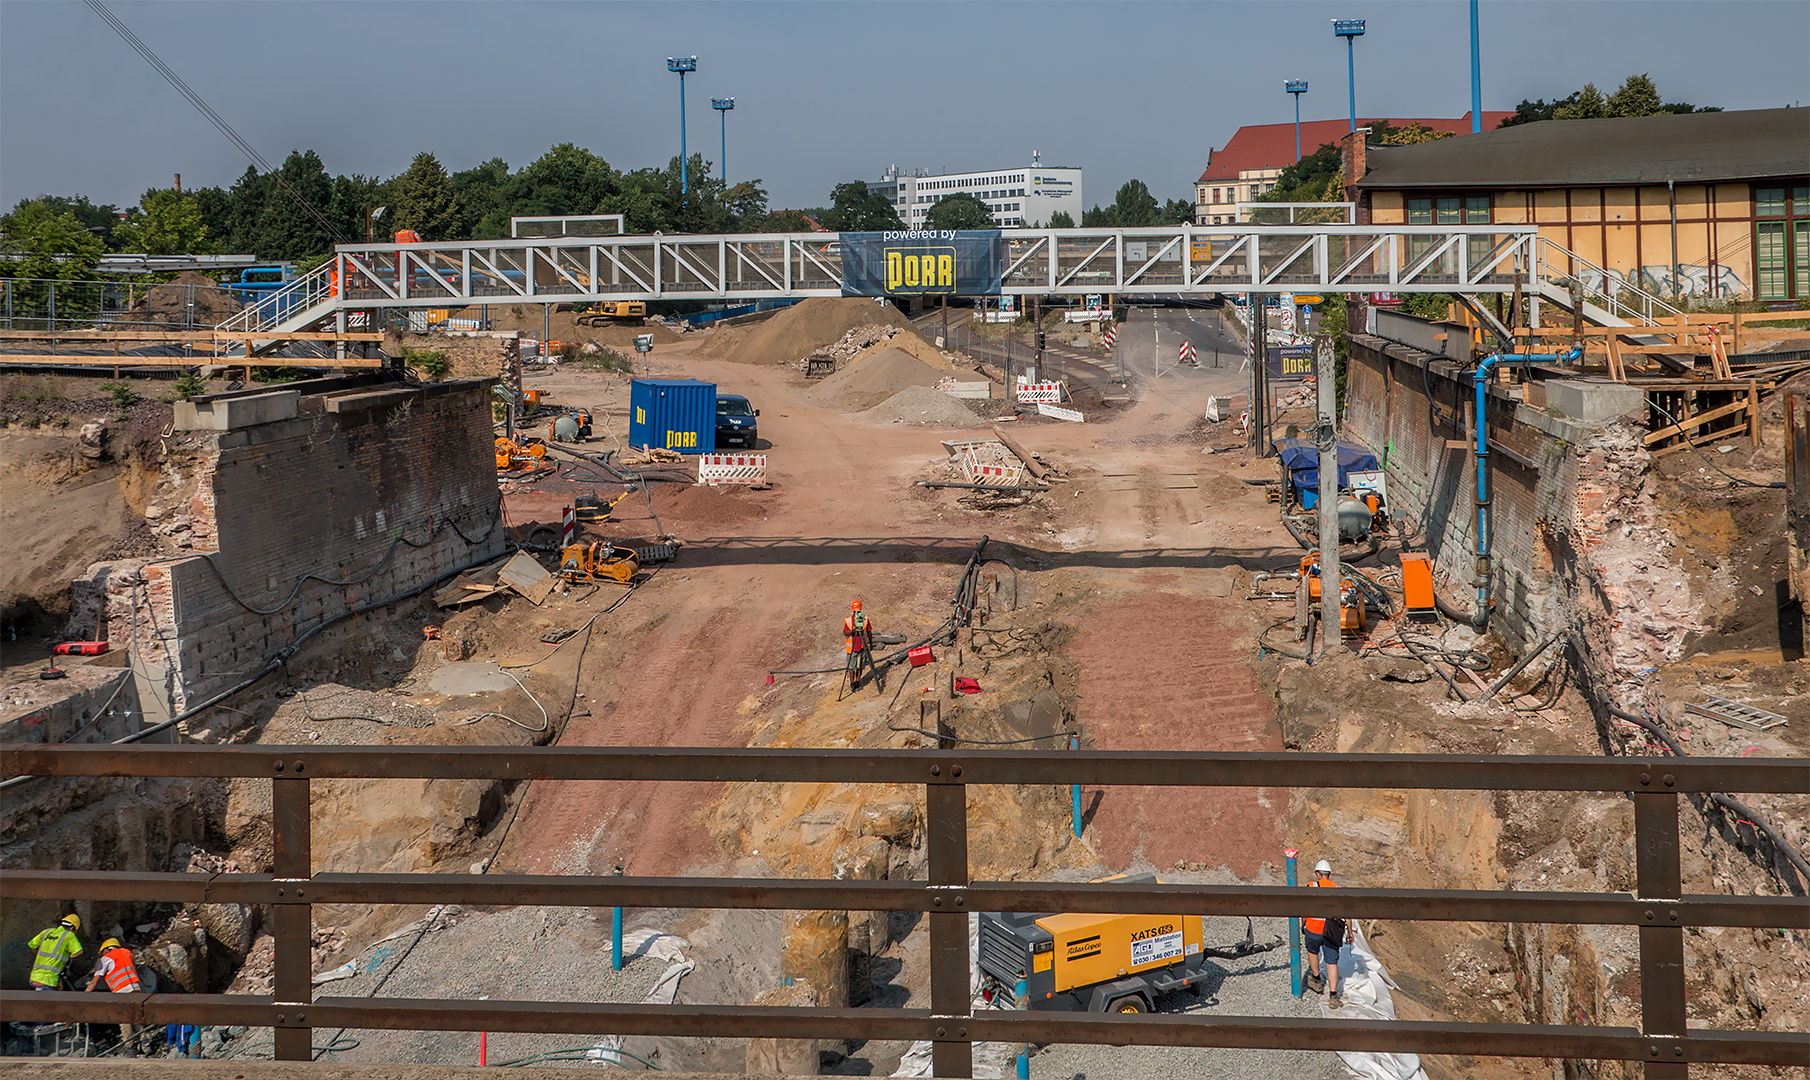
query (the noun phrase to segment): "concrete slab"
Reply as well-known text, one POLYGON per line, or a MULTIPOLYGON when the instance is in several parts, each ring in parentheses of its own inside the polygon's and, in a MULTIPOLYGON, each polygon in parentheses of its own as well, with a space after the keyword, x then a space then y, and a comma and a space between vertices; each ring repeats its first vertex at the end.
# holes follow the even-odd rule
POLYGON ((300 392, 296 390, 278 390, 267 393, 223 398, 209 401, 186 401, 175 403, 174 426, 179 430, 205 430, 226 431, 290 419, 298 415, 300 392))
POLYGON ((457 696, 508 690, 516 686, 515 680, 498 666, 487 662, 453 662, 438 668, 429 679, 429 688, 432 692, 449 696, 457 696))
POLYGON ((1573 380, 1546 380, 1547 408, 1554 413, 1588 423, 1597 424, 1610 422, 1632 413, 1644 412, 1646 404, 1645 393, 1641 388, 1614 381, 1577 379, 1573 380))

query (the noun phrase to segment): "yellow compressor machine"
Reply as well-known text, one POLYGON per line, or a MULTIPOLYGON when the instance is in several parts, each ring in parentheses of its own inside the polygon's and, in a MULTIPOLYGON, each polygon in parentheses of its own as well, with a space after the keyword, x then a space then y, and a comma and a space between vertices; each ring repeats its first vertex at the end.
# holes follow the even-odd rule
MULTIPOLYGON (((1248 926, 1245 941, 1226 946, 1204 947, 1200 915, 1050 914, 987 912, 979 916, 978 963, 989 991, 1011 1000, 1017 978, 1024 978, 1031 1010, 1135 1013, 1152 1011, 1158 993, 1189 988, 1198 993, 1202 982, 1218 970, 1207 962, 1209 957, 1232 958, 1279 947, 1281 939, 1257 945, 1248 926)), ((1152 874, 1110 876, 1099 881, 1132 884, 1161 884, 1152 874)))

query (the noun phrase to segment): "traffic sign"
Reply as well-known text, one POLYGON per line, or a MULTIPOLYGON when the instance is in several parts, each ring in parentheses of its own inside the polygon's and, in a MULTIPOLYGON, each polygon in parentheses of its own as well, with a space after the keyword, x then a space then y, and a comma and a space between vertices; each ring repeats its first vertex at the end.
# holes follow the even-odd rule
POLYGON ((1311 306, 1324 302, 1324 297, 1313 294, 1295 294, 1294 298, 1294 303, 1298 305, 1311 306))

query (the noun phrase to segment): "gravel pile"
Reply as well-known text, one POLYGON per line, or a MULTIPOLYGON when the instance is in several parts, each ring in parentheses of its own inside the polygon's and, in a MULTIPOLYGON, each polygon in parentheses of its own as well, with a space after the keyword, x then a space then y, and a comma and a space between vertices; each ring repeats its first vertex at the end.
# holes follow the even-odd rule
POLYGON ((903 423, 946 428, 973 428, 986 426, 988 422, 976 414, 967 403, 933 387, 912 386, 898 392, 875 407, 853 414, 853 420, 869 423, 903 423))
MULTIPOLYGON (((317 996, 356 997, 430 997, 468 999, 640 1002, 668 965, 663 959, 629 959, 619 973, 610 968, 609 913, 569 908, 522 909, 453 915, 449 926, 418 936, 415 932, 369 948, 360 957, 360 974, 316 987, 317 996)), ((406 1062, 453 1065, 476 1065, 478 1037, 473 1032, 356 1030, 344 1031, 341 1039, 357 1041, 357 1046, 320 1055, 320 1059, 347 1062, 406 1062)), ((608 1032, 574 1035, 496 1032, 487 1037, 491 1065, 562 1049, 593 1046, 608 1032)), ((335 1031, 316 1029, 316 1046, 327 1046, 335 1031)))

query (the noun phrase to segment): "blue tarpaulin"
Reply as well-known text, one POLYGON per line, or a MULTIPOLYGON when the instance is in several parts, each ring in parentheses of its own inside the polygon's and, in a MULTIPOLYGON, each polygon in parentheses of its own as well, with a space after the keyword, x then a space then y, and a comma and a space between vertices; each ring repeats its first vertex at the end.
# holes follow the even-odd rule
MULTIPOLYGON (((1288 470, 1290 479, 1303 506, 1311 508, 1317 495, 1319 481, 1318 470, 1319 459, 1317 446, 1309 440, 1284 438, 1273 442, 1283 467, 1288 470)), ((1348 487, 1350 473, 1380 471, 1379 461, 1371 451, 1359 444, 1341 440, 1336 445, 1339 475, 1338 482, 1341 489, 1348 487)))

